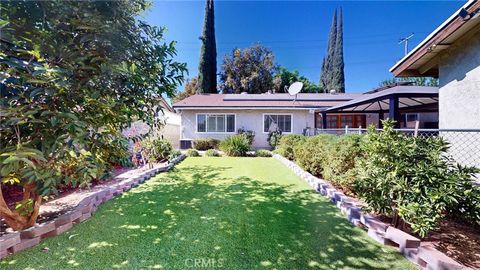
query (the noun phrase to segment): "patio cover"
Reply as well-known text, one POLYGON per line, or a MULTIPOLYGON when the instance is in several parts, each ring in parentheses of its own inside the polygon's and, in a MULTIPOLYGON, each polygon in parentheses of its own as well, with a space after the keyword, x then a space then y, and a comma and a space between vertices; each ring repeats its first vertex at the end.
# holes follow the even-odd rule
POLYGON ((388 113, 388 118, 396 120, 398 125, 400 122, 400 112, 433 112, 438 111, 438 87, 408 86, 396 86, 394 87, 369 94, 365 94, 352 100, 329 108, 322 112, 323 120, 323 127, 326 128, 326 114, 331 113, 379 113, 383 117, 383 113, 388 113))

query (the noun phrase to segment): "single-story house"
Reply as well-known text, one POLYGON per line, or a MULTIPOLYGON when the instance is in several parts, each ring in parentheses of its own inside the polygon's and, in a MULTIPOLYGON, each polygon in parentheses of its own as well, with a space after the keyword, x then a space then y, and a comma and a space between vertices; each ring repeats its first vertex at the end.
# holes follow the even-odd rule
POLYGON ((239 129, 253 131, 255 135, 253 148, 268 148, 268 132, 278 127, 284 134, 303 134, 308 130, 319 128, 338 129, 347 127, 356 128, 364 128, 372 124, 379 127, 380 117, 384 118, 381 112, 389 112, 388 97, 386 102, 380 99, 382 92, 397 97, 397 121, 407 124, 418 120, 424 123, 435 123, 439 121, 435 109, 437 88, 410 86, 396 86, 382 91, 371 93, 328 94, 320 93, 301 93, 295 96, 283 93, 247 94, 199 94, 191 96, 174 104, 173 108, 181 115, 181 128, 180 132, 181 148, 189 148, 193 140, 207 138, 223 139, 238 132, 239 129), (338 107, 359 100, 361 101, 369 97, 375 97, 374 106, 380 103, 380 108, 373 110, 360 110, 365 107, 353 106, 359 110, 345 111, 338 107), (432 111, 425 112, 417 109, 422 106, 433 107, 432 111), (339 108, 337 110, 326 113, 329 108, 339 108), (415 107, 417 110, 407 110, 407 107, 415 107), (411 99, 404 99, 410 95, 411 99), (428 92, 422 96, 423 91, 428 92))
POLYGON ((396 77, 424 77, 431 76, 439 78, 439 126, 441 130, 441 135, 450 142, 451 146, 450 150, 456 160, 467 165, 474 165, 480 168, 480 0, 470 0, 444 22, 407 55, 393 66, 390 70, 396 77))

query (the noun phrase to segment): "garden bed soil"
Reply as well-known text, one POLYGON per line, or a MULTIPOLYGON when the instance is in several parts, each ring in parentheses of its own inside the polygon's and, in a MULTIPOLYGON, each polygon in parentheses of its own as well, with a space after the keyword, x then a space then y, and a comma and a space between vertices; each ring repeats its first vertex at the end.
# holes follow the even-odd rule
MULTIPOLYGON (((136 169, 124 168, 118 167, 114 169, 110 177, 103 181, 93 181, 88 188, 74 188, 65 186, 60 189, 58 194, 50 196, 42 203, 39 216, 36 223, 40 224, 52 220, 75 207, 83 198, 89 195, 88 191, 98 187, 110 186, 115 184, 132 175, 150 168, 147 165, 136 169)), ((2 187, 7 204, 11 207, 14 203, 22 198, 22 188, 18 186, 10 186, 6 187, 2 187)), ((10 230, 9 228, 1 218, 0 221, 0 237, 10 230)))
POLYGON ((440 251, 457 261, 468 267, 475 269, 480 269, 480 228, 476 228, 470 225, 463 224, 459 222, 451 220, 443 220, 439 229, 431 233, 424 241, 430 242, 440 251))
MULTIPOLYGON (((423 244, 431 244, 437 249, 458 262, 468 267, 480 270, 480 228, 457 221, 449 219, 444 219, 437 230, 430 232, 428 236, 424 238, 422 238, 412 232, 408 224, 402 228, 402 225, 398 228, 421 239, 423 244)), ((376 216, 380 221, 392 225, 392 218, 384 216, 376 216)))

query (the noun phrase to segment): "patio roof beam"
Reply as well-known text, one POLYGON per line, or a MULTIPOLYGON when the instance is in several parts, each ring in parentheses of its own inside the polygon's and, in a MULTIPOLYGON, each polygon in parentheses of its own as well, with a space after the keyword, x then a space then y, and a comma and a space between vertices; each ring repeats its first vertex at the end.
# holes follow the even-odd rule
POLYGON ((394 120, 395 122, 395 126, 396 128, 400 127, 400 121, 399 102, 399 97, 394 95, 391 95, 389 99, 389 119, 394 120))

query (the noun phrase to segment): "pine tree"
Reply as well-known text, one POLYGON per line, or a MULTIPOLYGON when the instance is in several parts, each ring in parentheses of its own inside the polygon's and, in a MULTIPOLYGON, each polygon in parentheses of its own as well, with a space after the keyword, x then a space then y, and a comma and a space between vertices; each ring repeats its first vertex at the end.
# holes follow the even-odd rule
POLYGON ((334 57, 332 75, 333 73, 332 80, 332 89, 334 89, 341 93, 345 92, 344 66, 343 45, 343 21, 342 23, 343 18, 342 9, 340 8, 339 12, 337 28, 336 40, 335 53, 334 57))
POLYGON ((327 56, 323 60, 320 82, 321 88, 326 92, 332 89, 332 79, 333 74, 332 73, 333 69, 332 69, 334 62, 335 57, 335 53, 337 30, 337 14, 336 10, 335 10, 329 35, 328 45, 327 52, 327 56))
POLYGON ((216 48, 215 29, 214 22, 214 0, 206 0, 205 14, 203 30, 203 33, 201 37, 202 43, 200 61, 199 65, 198 86, 198 93, 218 93, 217 88, 217 66, 216 59, 217 55, 216 48))

